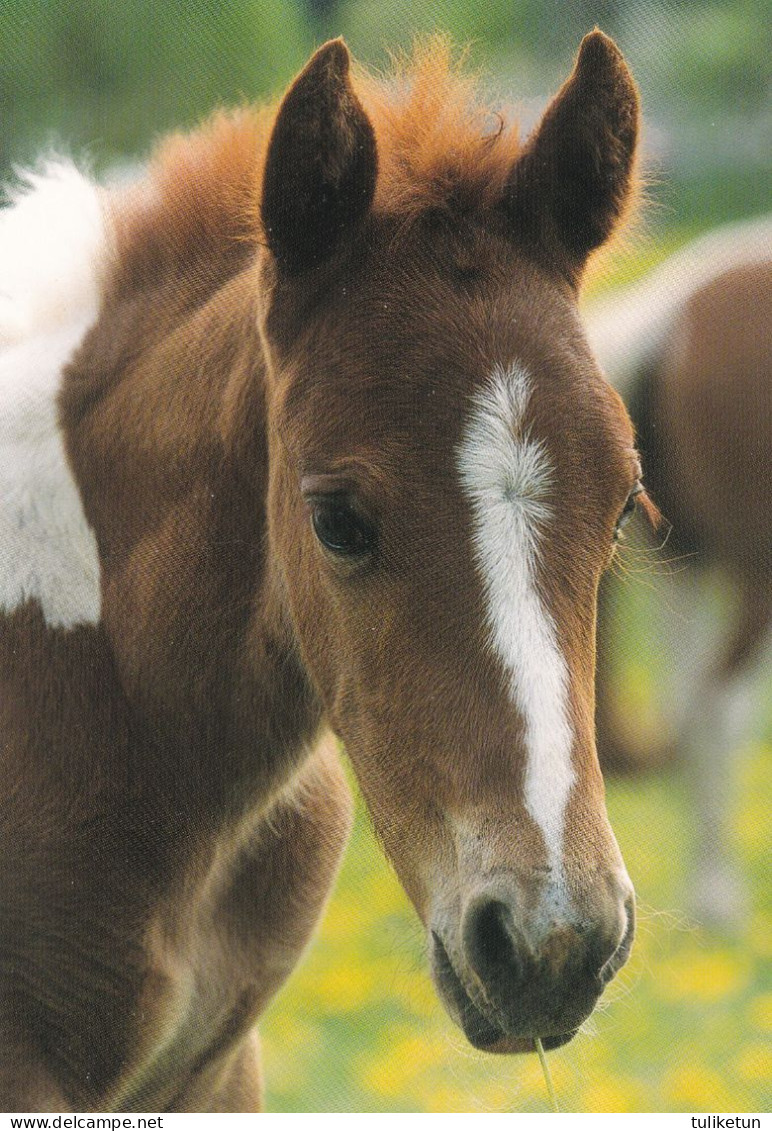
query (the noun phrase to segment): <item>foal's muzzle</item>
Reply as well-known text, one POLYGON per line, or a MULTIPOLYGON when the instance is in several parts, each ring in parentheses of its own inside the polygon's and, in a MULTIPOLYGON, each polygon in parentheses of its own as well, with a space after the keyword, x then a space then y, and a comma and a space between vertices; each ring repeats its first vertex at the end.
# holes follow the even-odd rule
POLYGON ((440 932, 432 931, 432 968, 436 983, 448 1009, 475 1047, 500 1052, 531 1051, 535 1037, 541 1038, 546 1048, 553 1048, 569 1040, 592 1011, 603 990, 629 956, 634 933, 634 896, 626 877, 609 885, 603 904, 591 918, 562 910, 558 898, 542 906, 540 914, 523 914, 524 899, 517 895, 503 892, 501 884, 470 899, 464 910, 455 948, 440 932))

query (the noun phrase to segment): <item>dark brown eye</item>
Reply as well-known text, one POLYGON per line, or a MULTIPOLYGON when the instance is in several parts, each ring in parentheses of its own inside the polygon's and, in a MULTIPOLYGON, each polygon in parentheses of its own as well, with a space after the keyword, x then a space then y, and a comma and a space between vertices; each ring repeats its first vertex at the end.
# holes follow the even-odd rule
POLYGON ((616 524, 614 531, 614 540, 619 541, 623 536, 623 529, 630 519, 635 511, 637 497, 642 493, 643 487, 639 481, 635 486, 628 497, 616 524))
POLYGON ((326 549, 338 555, 353 556, 363 556, 375 549, 376 535, 375 528, 344 499, 332 499, 315 502, 312 507, 312 525, 317 538, 326 549))

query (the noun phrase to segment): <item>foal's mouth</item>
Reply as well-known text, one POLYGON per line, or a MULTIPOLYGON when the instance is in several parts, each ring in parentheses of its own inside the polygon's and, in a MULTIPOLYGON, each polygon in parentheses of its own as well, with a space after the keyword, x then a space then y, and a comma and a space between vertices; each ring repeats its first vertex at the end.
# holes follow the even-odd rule
MULTIPOLYGON (((476 987, 468 989, 459 976, 440 937, 432 931, 433 949, 433 970, 440 994, 446 1003, 451 1014, 457 1021, 471 1045, 479 1050, 492 1053, 511 1054, 536 1052, 535 1039, 540 1034, 526 1035, 513 1033, 499 1010, 491 1003, 485 999, 481 989, 476 987)), ((568 1042, 577 1032, 578 1027, 564 1033, 541 1035, 544 1049, 554 1049, 568 1042)))
POLYGON ((436 983, 450 1013, 460 1026, 472 1046, 482 1051, 500 1054, 511 1054, 536 1052, 535 1040, 540 1037, 545 1050, 555 1049, 567 1043, 575 1036, 584 1020, 590 1015, 602 991, 625 962, 630 952, 634 932, 633 919, 631 915, 625 934, 613 955, 602 970, 597 980, 592 1000, 583 1002, 577 1009, 568 1009, 571 1023, 564 1030, 558 1025, 531 1023, 525 1018, 518 1022, 504 1014, 503 1009, 490 1000, 480 984, 475 981, 470 984, 459 975, 439 935, 432 930, 431 935, 433 945, 432 966, 436 983))

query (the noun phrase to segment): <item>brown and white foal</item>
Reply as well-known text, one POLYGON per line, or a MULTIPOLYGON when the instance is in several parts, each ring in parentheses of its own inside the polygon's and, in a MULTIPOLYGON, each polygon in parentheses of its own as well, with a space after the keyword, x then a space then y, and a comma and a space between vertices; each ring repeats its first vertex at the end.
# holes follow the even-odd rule
POLYGON ((628 415, 595 366, 576 309, 585 259, 612 232, 630 193, 638 117, 636 90, 617 48, 598 31, 584 39, 574 71, 525 145, 495 125, 436 43, 390 82, 351 78, 345 45, 332 41, 317 52, 276 109, 221 116, 193 136, 167 139, 143 180, 129 188, 101 191, 69 166, 51 165, 19 191, 0 219, 0 654, 3 803, 0 812, 0 1104, 4 1109, 253 1110, 261 1101, 255 1021, 300 956, 329 892, 350 823, 349 798, 325 726, 343 739, 382 841, 427 931, 434 980, 450 1012, 477 1047, 505 1052, 559 1045, 574 1034, 629 951, 633 930, 633 892, 606 815, 593 728, 596 592, 620 523, 641 487, 628 415))

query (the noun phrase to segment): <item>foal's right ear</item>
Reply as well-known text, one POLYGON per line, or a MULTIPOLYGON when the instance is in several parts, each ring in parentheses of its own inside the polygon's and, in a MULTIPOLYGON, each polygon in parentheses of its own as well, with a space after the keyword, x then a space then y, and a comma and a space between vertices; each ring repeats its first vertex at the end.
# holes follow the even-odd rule
POLYGON ((264 176, 261 215, 267 243, 282 269, 294 275, 328 258, 344 235, 369 211, 375 189, 377 166, 375 135, 369 120, 350 84, 350 55, 341 38, 321 46, 287 92, 280 107, 269 145, 264 176))

